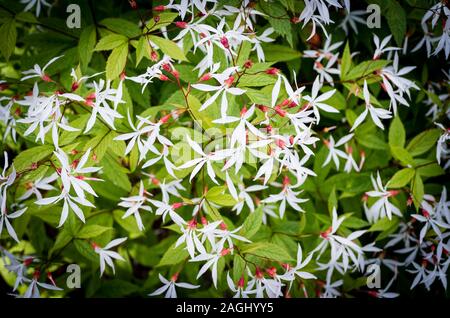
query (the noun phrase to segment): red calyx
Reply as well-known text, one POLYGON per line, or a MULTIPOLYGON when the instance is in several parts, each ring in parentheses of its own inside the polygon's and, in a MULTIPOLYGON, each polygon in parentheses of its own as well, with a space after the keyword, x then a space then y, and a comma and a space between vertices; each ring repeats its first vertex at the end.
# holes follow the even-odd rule
POLYGON ((165 6, 161 5, 157 5, 159 6, 155 6, 153 9, 153 10, 158 12, 162 12, 166 10, 165 6))
POLYGON ((220 40, 220 42, 227 50, 229 47, 229 43, 227 38, 226 37, 222 37, 220 40))
POLYGON ((226 248, 224 249, 220 252, 221 256, 225 256, 230 253, 230 249, 226 248))
POLYGON ((175 25, 180 28, 184 29, 187 28, 188 24, 186 22, 182 21, 178 21, 174 23, 176 24, 175 25))
POLYGON ((212 78, 211 74, 209 73, 204 74, 202 77, 200 77, 199 81, 206 81, 212 78))
POLYGON ((184 205, 183 202, 177 202, 173 204, 172 203, 172 207, 174 210, 179 208, 183 206, 184 205))
POLYGON ((286 111, 280 108, 282 107, 278 106, 275 106, 274 109, 276 113, 282 117, 285 117, 286 115, 286 111))
POLYGON ((265 73, 271 75, 277 75, 279 73, 279 69, 275 68, 270 68, 266 70, 265 73))
POLYGON ((226 80, 225 81, 225 85, 229 87, 231 87, 232 84, 234 80, 234 78, 235 77, 231 76, 226 80))
POLYGON ((248 69, 252 67, 253 66, 253 62, 251 60, 247 60, 244 64, 244 66, 243 64, 244 68, 248 69))

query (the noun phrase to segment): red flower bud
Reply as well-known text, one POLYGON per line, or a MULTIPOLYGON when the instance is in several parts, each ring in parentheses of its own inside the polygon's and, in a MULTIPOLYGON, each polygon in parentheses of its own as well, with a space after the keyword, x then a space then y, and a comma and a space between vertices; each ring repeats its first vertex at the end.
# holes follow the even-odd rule
POLYGON ((204 74, 202 77, 200 77, 199 81, 206 81, 212 78, 211 74, 209 73, 204 74))
POLYGON ((161 5, 159 5, 153 8, 154 11, 161 12, 166 10, 165 6, 161 5))
POLYGON ((244 68, 248 69, 252 67, 253 66, 253 62, 251 60, 247 60, 244 64, 244 66, 243 64, 244 68))
POLYGON ((180 28, 184 29, 187 28, 188 24, 186 22, 182 21, 178 21, 174 23, 176 24, 175 25, 180 28))
POLYGON ((221 44, 227 49, 229 48, 229 43, 227 38, 226 37, 222 37, 220 40, 221 44))
POLYGON ((280 70, 276 68, 270 68, 266 70, 265 73, 271 75, 276 75, 278 74, 280 70))

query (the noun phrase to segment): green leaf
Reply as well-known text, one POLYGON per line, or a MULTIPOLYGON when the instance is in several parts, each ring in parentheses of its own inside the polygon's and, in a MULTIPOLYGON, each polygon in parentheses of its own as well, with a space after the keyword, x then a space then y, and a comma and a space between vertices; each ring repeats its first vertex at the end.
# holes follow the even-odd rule
POLYGON ((125 214, 125 211, 119 210, 114 210, 113 213, 114 220, 123 228, 128 232, 134 237, 143 235, 141 231, 139 229, 137 223, 134 218, 130 217, 123 219, 123 215, 125 214))
POLYGON ((405 130, 403 125, 399 116, 395 116, 391 123, 389 131, 389 145, 392 147, 398 147, 403 148, 405 144, 405 130))
POLYGON ((357 142, 367 148, 371 149, 382 150, 387 150, 389 145, 385 142, 384 137, 382 134, 377 134, 361 132, 362 131, 357 129, 355 134, 357 142))
POLYGON ((202 111, 200 111, 201 105, 200 101, 194 96, 191 94, 188 95, 189 110, 190 112, 193 116, 198 125, 204 129, 208 129, 217 126, 212 123, 214 116, 213 118, 214 112, 214 104, 210 106, 206 109, 202 111))
POLYGON ((17 20, 22 22, 29 23, 36 23, 39 21, 35 18, 37 17, 30 12, 24 12, 26 11, 18 13, 16 16, 15 16, 17 20))
POLYGON ((36 163, 51 155, 54 149, 51 145, 44 145, 43 146, 39 146, 28 149, 19 153, 15 158, 13 162, 15 169, 19 172, 25 169, 30 168, 33 163, 36 163))
POLYGON ((262 223, 263 213, 262 206, 259 206, 254 212, 250 212, 249 216, 245 219, 245 222, 244 222, 240 231, 240 235, 241 235, 249 239, 258 232, 259 229, 262 223))
POLYGON ((227 190, 227 187, 223 186, 214 186, 207 192, 206 196, 205 196, 208 201, 215 203, 221 206, 232 206, 236 204, 238 202, 229 194, 224 192, 228 191, 227 190))
POLYGON ((274 61, 278 62, 283 61, 289 61, 293 60, 298 59, 302 56, 300 52, 290 48, 289 47, 285 45, 271 44, 263 43, 262 46, 263 49, 265 54, 266 61, 274 61))
POLYGON ((246 266, 245 262, 242 258, 242 257, 237 254, 235 254, 233 261, 233 279, 235 282, 239 280, 241 277, 245 275, 245 266, 246 266))
POLYGON ((185 247, 185 244, 182 244, 177 247, 175 247, 175 243, 170 246, 162 257, 157 267, 175 265, 183 261, 190 256, 189 255, 189 254, 185 247))
POLYGON ((394 147, 391 147, 391 152, 394 158, 398 160, 404 166, 414 166, 414 160, 410 153, 405 149, 401 147, 396 146, 392 146, 394 147))
POLYGON ((270 100, 270 95, 268 95, 259 90, 247 88, 245 88, 246 92, 245 93, 252 103, 264 105, 270 105, 271 101, 270 100))
POLYGON ((98 225, 86 225, 80 230, 76 236, 76 237, 84 239, 86 239, 98 236, 106 232, 107 231, 112 230, 112 228, 98 225))
POLYGON ((178 13, 170 12, 164 12, 158 15, 159 19, 159 20, 156 24, 155 19, 150 19, 146 26, 150 31, 154 31, 166 26, 167 26, 179 16, 178 13))
POLYGON ((403 8, 396 0, 390 0, 389 3, 386 14, 386 17, 389 27, 398 46, 403 47, 403 40, 405 36, 407 27, 407 22, 405 10, 403 8))
POLYGON ((0 28, 0 50, 5 59, 8 61, 11 55, 14 51, 16 45, 17 33, 14 19, 8 19, 0 28))
POLYGON ((332 213, 332 212, 334 208, 338 209, 338 202, 336 194, 336 190, 334 186, 331 192, 330 193, 328 200, 328 210, 331 217, 332 213))
POLYGON ((354 229, 358 229, 366 227, 369 225, 368 222, 367 222, 362 219, 358 217, 351 216, 347 216, 342 223, 342 226, 347 228, 354 229))
POLYGON ((78 47, 78 54, 79 52, 80 61, 82 65, 87 66, 89 63, 91 59, 95 45, 96 41, 96 30, 94 25, 90 25, 86 27, 85 27, 81 33, 80 36, 78 47))
POLYGON ((136 47, 136 66, 138 66, 143 57, 146 57, 148 59, 150 59, 150 47, 148 42, 146 39, 146 37, 142 36, 139 40, 136 47))
POLYGON ((94 249, 87 241, 79 239, 77 239, 73 241, 73 242, 76 249, 83 257, 95 264, 99 263, 99 257, 97 253, 95 253, 94 249))
POLYGON ((269 12, 272 14, 267 15, 267 19, 275 31, 282 36, 287 40, 291 47, 293 46, 293 42, 292 25, 289 19, 282 19, 278 17, 288 16, 286 9, 280 4, 276 2, 268 2, 262 1, 258 3, 261 6, 262 12, 269 12))
POLYGON ((238 85, 240 87, 244 86, 253 87, 258 87, 270 85, 274 84, 276 82, 276 78, 274 76, 267 74, 263 73, 259 73, 257 74, 244 74, 240 79, 238 85))
POLYGON ((223 219, 220 213, 217 208, 216 208, 207 201, 206 200, 206 205, 203 207, 206 209, 207 213, 211 218, 214 222, 215 221, 223 220, 223 219))
POLYGON ((72 241, 73 237, 66 229, 62 229, 58 234, 56 238, 56 240, 53 246, 49 252, 49 257, 55 253, 53 252, 55 252, 63 248, 69 244, 72 241))
POLYGON ((433 177, 443 175, 445 174, 445 170, 439 165, 436 163, 431 163, 424 166, 419 167, 417 168, 417 172, 423 177, 433 177))
POLYGON ((417 171, 416 173, 412 183, 412 191, 414 204, 417 210, 419 208, 423 198, 424 192, 424 187, 423 182, 419 173, 417 171))
POLYGON ((117 34, 110 34, 100 39, 100 40, 95 47, 95 51, 111 50, 120 46, 126 43, 127 43, 128 39, 125 36, 117 34))
POLYGON ((413 138, 409 143, 406 148, 412 156, 417 156, 422 154, 426 152, 430 149, 435 146, 436 142, 442 132, 438 129, 431 129, 422 132, 413 138))
POLYGON ((104 26, 106 27, 113 32, 121 34, 129 38, 137 37, 141 34, 141 30, 139 29, 138 25, 134 23, 124 19, 116 18, 109 18, 102 20, 99 24, 104 26))
POLYGON ((388 185, 389 188, 401 188, 407 185, 413 177, 415 172, 415 170, 411 168, 405 168, 401 170, 396 172, 393 177, 389 180, 388 185))
POLYGON ((375 71, 380 69, 384 67, 390 63, 390 61, 386 60, 372 60, 368 61, 365 61, 361 63, 350 69, 343 79, 344 80, 349 81, 354 80, 365 77, 372 74, 375 71))
POLYGON ((397 217, 393 217, 390 221, 387 217, 383 218, 382 218, 372 225, 367 231, 369 232, 382 231, 380 232, 386 231, 391 228, 394 227, 395 227, 399 224, 399 220, 397 217))
POLYGON ((118 77, 124 70, 126 64, 128 52, 128 45, 129 44, 125 43, 115 48, 110 55, 107 61, 106 68, 106 75, 107 79, 114 79, 118 77))
POLYGON ((350 70, 352 61, 351 60, 351 54, 348 41, 347 41, 342 58, 341 63, 341 78, 342 80, 349 71, 350 70))
POLYGON ((248 244, 244 246, 241 250, 242 254, 247 254, 257 256, 266 259, 282 262, 289 262, 293 261, 292 257, 289 254, 285 249, 285 248, 280 246, 273 243, 265 242, 258 242, 256 243, 248 244))
POLYGON ((160 49, 164 54, 166 54, 172 58, 178 60, 183 61, 187 61, 187 59, 182 50, 178 47, 176 43, 170 40, 160 37, 152 35, 149 35, 149 40, 155 43, 160 49))

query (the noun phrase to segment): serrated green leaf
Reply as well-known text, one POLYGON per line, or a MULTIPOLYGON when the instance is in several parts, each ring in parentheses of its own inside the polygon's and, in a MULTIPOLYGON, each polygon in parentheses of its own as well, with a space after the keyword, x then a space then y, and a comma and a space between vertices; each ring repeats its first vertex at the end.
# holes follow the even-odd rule
POLYGON ((411 168, 405 168, 401 170, 396 172, 393 177, 389 180, 388 185, 389 188, 401 188, 407 185, 413 177, 415 172, 415 170, 411 168))
POLYGON ((149 35, 149 40, 156 44, 161 50, 164 54, 166 54, 172 58, 178 60, 183 61, 187 61, 187 59, 182 50, 178 47, 176 43, 170 40, 160 37, 152 35, 149 35))
POLYGON ((395 116, 391 123, 389 130, 389 145, 392 147, 398 147, 403 148, 405 144, 405 130, 403 125, 399 116, 395 116))
POLYGON ((81 64, 85 66, 87 66, 89 63, 91 59, 95 45, 96 41, 96 30, 94 25, 90 25, 83 29, 82 33, 81 31, 78 47, 78 51, 80 59, 81 64))
POLYGON ((106 232, 107 231, 112 230, 112 228, 98 225, 86 225, 82 227, 82 228, 76 235, 77 239, 78 238, 86 239, 95 237, 100 235, 106 232))
POLYGON ((241 235, 249 239, 258 232, 259 229, 262 223, 263 213, 262 206, 260 206, 253 212, 251 212, 245 220, 240 231, 240 235, 241 235))
POLYGON ((241 250, 241 254, 247 254, 263 258, 264 259, 268 259, 277 261, 282 262, 289 262, 293 261, 292 257, 289 254, 285 249, 285 248, 280 246, 273 243, 265 242, 259 242, 255 243, 249 244, 243 246, 241 250))
POLYGON ((107 79, 114 79, 118 77, 124 70, 126 64, 128 52, 128 45, 129 44, 125 43, 118 47, 114 48, 107 61, 106 68, 106 75, 107 79))
POLYGON ((16 45, 17 35, 16 27, 14 19, 8 19, 0 28, 0 50, 5 59, 8 61, 10 57, 14 51, 16 45))
POLYGON ((111 50, 116 48, 126 43, 127 43, 128 39, 125 36, 117 34, 110 34, 100 39, 100 40, 95 47, 95 51, 111 50))

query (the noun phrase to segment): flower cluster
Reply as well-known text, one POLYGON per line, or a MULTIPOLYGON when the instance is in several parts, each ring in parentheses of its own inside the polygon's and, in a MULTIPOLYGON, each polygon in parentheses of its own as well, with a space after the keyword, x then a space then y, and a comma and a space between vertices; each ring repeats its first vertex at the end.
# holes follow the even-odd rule
MULTIPOLYGON (((364 26, 366 10, 360 2, 345 0, 262 1, 170 0, 150 8, 131 0, 127 18, 106 18, 82 29, 80 35, 61 31, 60 37, 78 40, 76 50, 57 46, 59 54, 43 57, 39 43, 3 54, 10 60, 33 58, 29 70, 0 70, 0 130, 2 134, 3 168, 0 177, 0 273, 14 273, 12 288, 16 297, 36 297, 55 294, 71 295, 63 285, 62 268, 75 262, 89 269, 87 295, 102 295, 112 281, 120 296, 132 295, 144 286, 150 296, 177 297, 177 292, 191 296, 270 297, 344 297, 364 294, 379 298, 398 297, 397 285, 410 280, 409 288, 447 286, 447 274, 450 263, 450 214, 445 175, 450 164, 448 91, 449 75, 446 71, 432 76, 438 62, 421 65, 408 57, 408 41, 415 42, 417 33, 398 30, 410 20, 396 21, 391 13, 386 24, 393 33, 386 36, 364 26), (373 289, 366 282, 374 264, 383 272, 383 284, 373 289), (364 35, 365 41, 354 40, 349 34, 364 35), (102 288, 100 279, 110 277, 102 288)), ((420 24, 424 34, 410 54, 426 53, 428 60, 447 59, 450 51, 450 11, 443 1, 426 10, 420 24), (444 20, 441 32, 437 20, 444 20)), ((20 9, 41 15, 44 7, 60 8, 58 2, 22 0, 20 9)), ((40 21, 30 34, 39 38, 58 31, 40 21)), ((12 27, 27 29, 34 20, 15 17, 22 13, 11 11, 12 27)), ((382 10, 398 10, 395 5, 382 10)))

